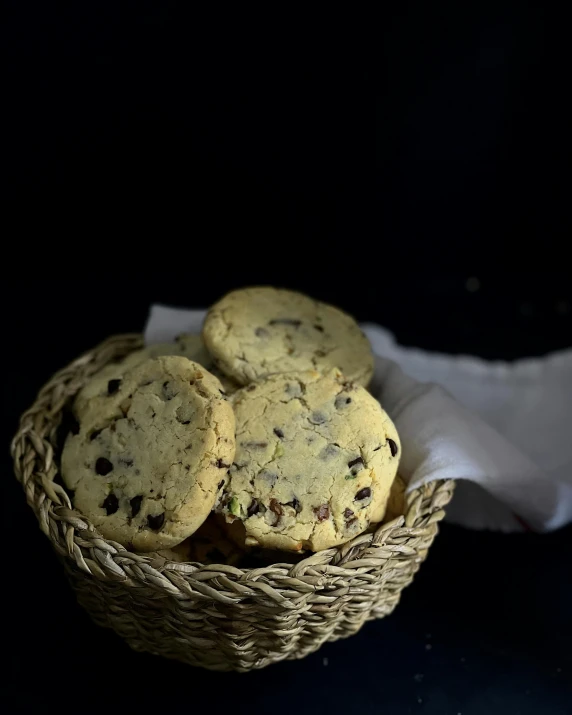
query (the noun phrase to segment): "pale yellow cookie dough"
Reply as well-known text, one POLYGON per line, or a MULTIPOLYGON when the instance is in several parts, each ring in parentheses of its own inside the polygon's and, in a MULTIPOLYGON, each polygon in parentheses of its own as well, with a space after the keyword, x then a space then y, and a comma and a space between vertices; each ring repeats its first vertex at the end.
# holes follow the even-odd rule
POLYGON ((240 519, 246 528, 245 544, 296 551, 307 549, 315 551, 331 547, 349 540, 383 518, 390 490, 398 465, 401 447, 395 427, 378 402, 362 387, 348 380, 336 369, 325 375, 312 371, 271 375, 236 392, 232 399, 235 411, 237 451, 220 508, 229 520, 240 519))
POLYGON ((105 397, 97 396, 87 403, 79 421, 80 433, 68 437, 62 455, 62 478, 72 492, 73 505, 88 518, 104 536, 136 550, 147 551, 173 546, 195 532, 205 520, 220 496, 235 450, 233 409, 221 392, 221 383, 200 365, 183 357, 169 356, 148 360, 127 371, 105 397))
POLYGON ((106 403, 108 393, 113 391, 117 382, 125 373, 149 359, 162 356, 177 355, 183 356, 203 366, 213 374, 221 381, 223 391, 227 394, 231 394, 240 386, 225 375, 214 365, 211 357, 205 347, 200 335, 194 334, 180 334, 173 343, 157 343, 131 353, 118 363, 110 363, 96 373, 86 384, 78 394, 75 400, 73 410, 79 421, 85 413, 86 409, 93 409, 94 403, 94 398, 102 404, 106 403))
POLYGON ((234 291, 225 296, 209 310, 203 326, 203 338, 207 348, 222 371, 243 385, 270 374, 313 369, 323 372, 337 366, 349 379, 367 386, 373 372, 373 357, 369 341, 353 318, 336 308, 296 292, 268 287, 256 287, 234 291))

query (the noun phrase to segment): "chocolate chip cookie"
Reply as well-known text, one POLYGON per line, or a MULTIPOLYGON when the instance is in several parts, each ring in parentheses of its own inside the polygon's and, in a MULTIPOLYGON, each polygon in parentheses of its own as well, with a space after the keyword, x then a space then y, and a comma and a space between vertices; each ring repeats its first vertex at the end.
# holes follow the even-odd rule
POLYGON ((210 309, 203 325, 203 338, 207 348, 222 371, 243 385, 270 374, 313 369, 323 372, 337 366, 348 379, 366 386, 373 374, 373 356, 369 342, 353 318, 336 308, 295 292, 268 287, 256 287, 234 291, 223 298, 210 309))
POLYGON ((383 522, 387 522, 398 517, 405 514, 405 496, 406 484, 399 475, 396 475, 395 479, 391 487, 390 493, 383 522))
POLYGON ((159 551, 158 554, 169 560, 177 562, 197 562, 203 564, 223 564, 236 565, 244 555, 244 551, 235 544, 226 533, 224 520, 220 523, 221 516, 211 514, 195 533, 180 544, 168 549, 159 551))
POLYGON ((362 532, 371 524, 382 520, 400 457, 400 441, 393 423, 375 399, 361 386, 346 379, 339 370, 335 369, 325 375, 315 371, 271 375, 236 392, 232 399, 236 418, 236 454, 219 508, 229 521, 237 519, 243 522, 246 532, 245 544, 295 551, 306 549, 316 551, 340 544, 362 532))
POLYGON ((104 405, 110 392, 126 372, 149 359, 162 356, 177 355, 183 356, 203 366, 221 381, 223 391, 230 395, 240 386, 230 379, 214 366, 212 359, 205 347, 200 335, 192 334, 180 334, 173 343, 157 343, 131 353, 120 362, 109 364, 96 373, 79 393, 76 398, 73 409, 75 415, 80 421, 87 409, 93 409, 94 398, 104 405))
POLYGON ((221 383, 200 365, 183 357, 168 356, 147 360, 110 381, 105 397, 98 395, 85 403, 79 423, 79 433, 68 437, 62 455, 62 478, 73 494, 73 505, 86 516, 105 537, 139 551, 149 551, 173 546, 195 532, 205 520, 220 496, 235 449, 233 409, 223 395, 221 383))

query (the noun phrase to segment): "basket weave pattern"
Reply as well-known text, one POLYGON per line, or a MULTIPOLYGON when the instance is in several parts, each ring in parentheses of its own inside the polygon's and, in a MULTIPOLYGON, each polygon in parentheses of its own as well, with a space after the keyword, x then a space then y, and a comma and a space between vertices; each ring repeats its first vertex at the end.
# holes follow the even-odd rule
POLYGON ((324 642, 348 636, 358 631, 365 621, 388 615, 397 605, 402 589, 410 584, 437 532, 438 524, 452 495, 454 482, 436 482, 407 494, 405 514, 341 546, 314 554, 296 564, 279 563, 254 569, 243 569, 227 565, 180 564, 168 561, 155 554, 133 554, 117 543, 103 538, 81 514, 74 510, 65 489, 58 483, 58 429, 71 400, 91 375, 109 362, 143 346, 141 335, 114 336, 55 375, 41 390, 34 405, 23 415, 11 448, 16 472, 41 528, 53 544, 81 603, 99 625, 112 628, 136 650, 146 651, 212 669, 248 671, 284 659, 301 658, 317 649, 324 642))

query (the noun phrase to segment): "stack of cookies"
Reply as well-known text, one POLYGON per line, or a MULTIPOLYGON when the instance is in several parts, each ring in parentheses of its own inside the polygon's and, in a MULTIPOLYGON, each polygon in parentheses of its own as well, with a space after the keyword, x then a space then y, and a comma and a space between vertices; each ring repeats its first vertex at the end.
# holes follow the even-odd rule
POLYGON ((139 552, 159 551, 171 560, 238 563, 244 551, 274 549, 297 553, 326 549, 350 540, 401 507, 403 484, 395 480, 401 448, 396 429, 376 399, 365 389, 373 373, 373 357, 368 340, 351 317, 331 306, 290 291, 264 287, 233 291, 211 308, 205 320, 202 337, 182 334, 175 343, 153 345, 99 371, 78 394, 73 407, 80 431, 67 437, 61 460, 62 477, 76 509, 85 515, 106 538, 139 552))

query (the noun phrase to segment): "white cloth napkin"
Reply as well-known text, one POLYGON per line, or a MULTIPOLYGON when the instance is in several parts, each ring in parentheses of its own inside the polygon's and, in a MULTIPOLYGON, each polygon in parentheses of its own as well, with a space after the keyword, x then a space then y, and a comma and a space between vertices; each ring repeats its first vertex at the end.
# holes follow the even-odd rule
MULTIPOLYGON (((561 351, 539 359, 525 359, 510 363, 490 362, 467 356, 456 357, 400 347, 389 332, 377 325, 363 325, 376 355, 375 374, 370 388, 396 424, 402 443, 400 473, 411 488, 433 480, 453 478, 459 481, 455 496, 447 511, 447 520, 469 527, 514 531, 526 529, 542 531, 556 529, 572 520, 572 350, 561 351)), ((145 329, 145 343, 168 342, 181 332, 200 332, 205 312, 153 305, 145 329)))

